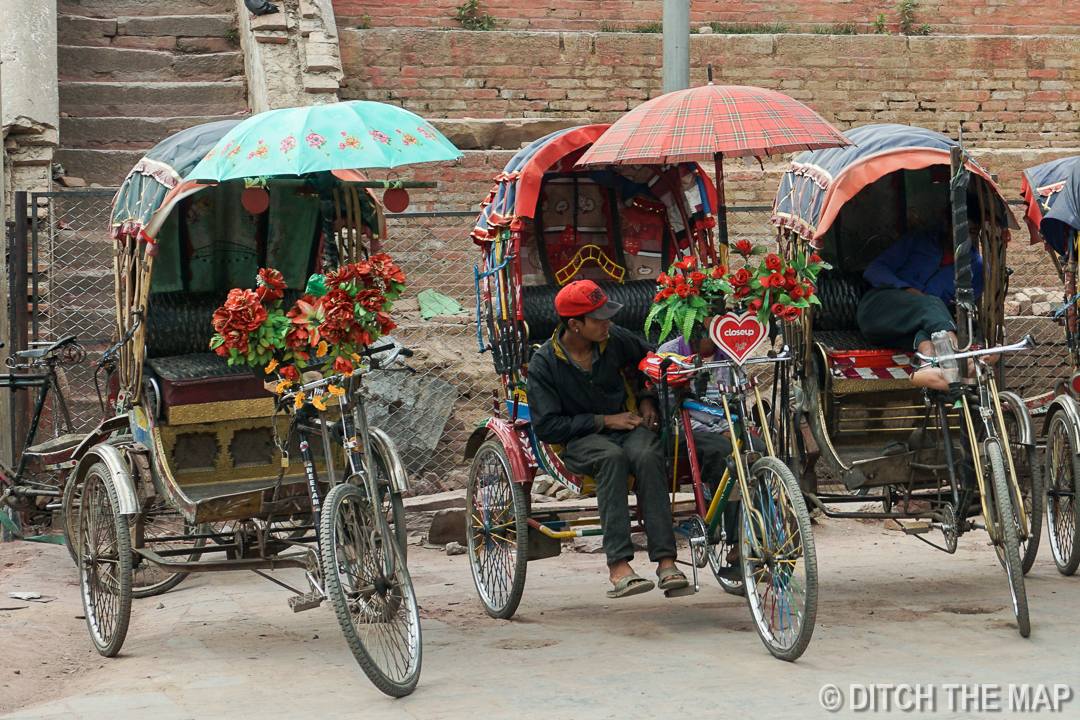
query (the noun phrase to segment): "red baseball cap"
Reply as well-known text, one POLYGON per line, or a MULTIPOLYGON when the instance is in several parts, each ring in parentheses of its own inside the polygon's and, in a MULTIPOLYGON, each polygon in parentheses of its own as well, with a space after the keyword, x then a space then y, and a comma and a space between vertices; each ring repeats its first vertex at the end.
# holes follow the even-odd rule
POLYGON ((560 290, 555 299, 555 307, 557 312, 561 317, 570 318, 585 316, 600 320, 605 320, 610 318, 623 308, 622 304, 607 300, 607 295, 591 280, 580 280, 569 283, 560 290))

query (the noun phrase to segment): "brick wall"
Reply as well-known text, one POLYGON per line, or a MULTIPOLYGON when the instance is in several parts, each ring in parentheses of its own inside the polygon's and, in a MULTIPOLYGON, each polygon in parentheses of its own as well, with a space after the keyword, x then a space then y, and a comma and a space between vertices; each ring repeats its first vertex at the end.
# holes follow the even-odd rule
MULTIPOLYGON (((1060 0, 922 0, 915 14, 916 22, 929 23, 934 34, 1000 34, 1021 35, 1076 34, 1080 25, 1080 5, 1060 0)), ((793 30, 811 31, 814 27, 843 23, 856 23, 860 32, 871 32, 870 24, 883 11, 892 31, 897 31, 896 2, 875 0, 806 0, 796 3, 773 0, 730 1, 718 0, 694 0, 691 4, 691 20, 694 25, 715 21, 740 24, 783 23, 793 30)), ((662 0, 489 0, 485 0, 480 8, 499 20, 503 29, 597 31, 604 24, 625 28, 662 19, 662 0)), ((341 27, 356 27, 366 14, 372 27, 389 26, 411 28, 423 28, 435 26, 461 27, 449 14, 462 0, 332 0, 341 27)))
MULTIPOLYGON (((953 134, 962 122, 966 140, 982 147, 1080 147, 1080 89, 1076 39, 1060 36, 1036 37, 987 36, 975 37, 829 36, 783 35, 694 36, 691 43, 691 83, 705 82, 704 64, 713 62, 717 83, 756 85, 776 89, 806 103, 842 129, 875 122, 901 122, 953 134)), ((623 112, 661 93, 661 39, 658 35, 519 32, 479 33, 387 29, 341 31, 341 47, 347 86, 342 91, 343 99, 367 99, 399 104, 427 117, 526 117, 589 116, 598 122, 614 122, 623 112)))

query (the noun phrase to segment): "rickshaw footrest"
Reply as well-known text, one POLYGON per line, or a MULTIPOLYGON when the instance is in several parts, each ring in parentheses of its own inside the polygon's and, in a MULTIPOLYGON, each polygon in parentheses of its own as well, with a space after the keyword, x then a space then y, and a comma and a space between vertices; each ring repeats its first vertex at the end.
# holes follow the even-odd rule
POLYGON ((931 523, 920 522, 901 525, 901 528, 904 533, 909 535, 924 534, 930 532, 932 528, 931 523))
POLYGON ((697 590, 692 583, 684 587, 672 589, 664 591, 664 596, 668 598, 688 596, 696 594, 697 590))
POLYGON ((293 612, 296 613, 316 608, 320 606, 324 598, 321 594, 314 592, 298 595, 289 598, 288 603, 293 612))

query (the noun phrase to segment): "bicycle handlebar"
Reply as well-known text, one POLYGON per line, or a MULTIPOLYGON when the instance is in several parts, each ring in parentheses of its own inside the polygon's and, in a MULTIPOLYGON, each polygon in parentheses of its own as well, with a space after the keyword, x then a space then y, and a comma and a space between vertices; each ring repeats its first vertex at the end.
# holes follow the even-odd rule
POLYGON ((1027 334, 1021 341, 1008 345, 986 348, 948 355, 934 356, 928 356, 916 351, 915 356, 932 367, 939 366, 942 361, 957 360, 1013 352, 1034 348, 1036 344, 1031 334, 1027 334))
MULTIPOLYGON (((733 367, 737 364, 730 360, 704 362, 700 365, 683 362, 668 355, 660 364, 659 368, 662 374, 673 364, 684 370, 702 370, 720 367, 733 367)), ((781 362, 791 360, 790 349, 789 345, 784 345, 778 353, 771 350, 767 356, 747 359, 743 365, 781 362)))
POLYGON ((135 321, 131 328, 127 331, 121 339, 109 348, 106 351, 99 360, 91 364, 95 367, 100 367, 111 360, 117 351, 133 337, 135 331, 141 322, 142 314, 142 309, 134 310, 135 321))

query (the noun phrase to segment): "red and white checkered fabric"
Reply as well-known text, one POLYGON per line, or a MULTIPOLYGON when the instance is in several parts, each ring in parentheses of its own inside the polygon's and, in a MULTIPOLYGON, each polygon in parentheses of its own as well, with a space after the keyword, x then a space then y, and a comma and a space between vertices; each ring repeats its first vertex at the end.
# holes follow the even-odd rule
POLYGON ((829 361, 829 370, 832 377, 838 379, 908 379, 912 373, 911 362, 913 355, 899 350, 884 349, 880 350, 856 351, 826 351, 829 361))
POLYGON ((840 147, 852 144, 838 129, 808 107, 781 93, 757 87, 708 85, 666 94, 644 103, 625 115, 600 136, 577 165, 672 163, 713 160, 714 154, 721 153, 726 157, 763 156, 833 147, 840 147))

